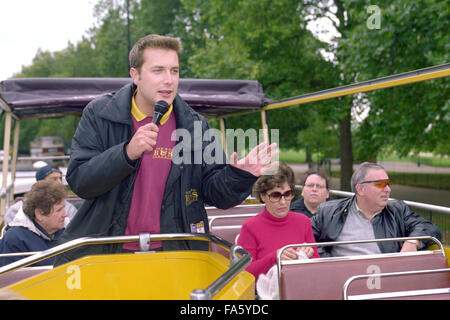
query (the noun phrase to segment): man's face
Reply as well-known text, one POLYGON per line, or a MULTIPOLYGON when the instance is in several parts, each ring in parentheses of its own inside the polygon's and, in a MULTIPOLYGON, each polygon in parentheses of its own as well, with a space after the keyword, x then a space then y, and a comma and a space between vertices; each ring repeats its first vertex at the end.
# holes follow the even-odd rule
POLYGON ((172 104, 178 90, 179 76, 179 61, 177 53, 173 50, 148 48, 143 51, 144 62, 139 73, 135 68, 131 68, 130 73, 136 86, 138 87, 138 91, 139 99, 147 106, 153 107, 157 101, 162 100, 166 101, 169 105, 172 104))
POLYGON ((59 183, 62 184, 62 173, 58 172, 52 172, 43 179, 45 180, 54 181, 59 183))
POLYGON ((302 190, 302 196, 306 204, 313 206, 317 206, 321 203, 325 201, 329 196, 329 192, 326 186, 326 181, 320 175, 312 174, 306 178, 305 184, 302 190))
MULTIPOLYGON (((391 189, 388 184, 381 188, 377 187, 374 182, 367 182, 369 183, 360 184, 359 191, 360 196, 370 205, 374 212, 382 210, 387 204, 390 195, 391 189)), ((369 169, 364 180, 365 181, 374 181, 386 179, 390 179, 384 170, 378 169, 369 169)))

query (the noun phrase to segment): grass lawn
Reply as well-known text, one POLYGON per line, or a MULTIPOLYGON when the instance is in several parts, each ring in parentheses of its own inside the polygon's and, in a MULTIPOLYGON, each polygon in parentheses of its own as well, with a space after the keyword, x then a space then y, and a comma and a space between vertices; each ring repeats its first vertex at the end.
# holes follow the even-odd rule
MULTIPOLYGON (((419 160, 421 164, 433 166, 439 166, 450 167, 450 158, 448 158, 433 156, 427 157, 429 156, 410 156, 401 158, 395 154, 390 154, 392 155, 382 156, 377 158, 377 161, 382 162, 408 162, 417 163, 419 160)), ((280 149, 280 154, 279 159, 284 162, 299 163, 306 163, 306 154, 304 150, 280 149)), ((321 157, 321 153, 312 156, 314 162, 318 162, 321 157)))
POLYGON ((427 157, 429 156, 410 156, 401 158, 398 156, 394 154, 390 155, 384 156, 378 158, 377 160, 381 162, 411 162, 415 163, 419 162, 426 165, 433 166, 437 166, 450 167, 450 158, 448 158, 433 156, 427 157))

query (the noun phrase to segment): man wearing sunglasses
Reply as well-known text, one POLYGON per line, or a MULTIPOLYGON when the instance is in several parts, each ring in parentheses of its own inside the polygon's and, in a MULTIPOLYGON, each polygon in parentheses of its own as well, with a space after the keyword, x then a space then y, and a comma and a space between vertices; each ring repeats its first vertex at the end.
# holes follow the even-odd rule
MULTIPOLYGON (((351 180, 351 186, 355 197, 329 201, 320 205, 317 212, 312 219, 312 226, 316 242, 350 241, 400 237, 431 236, 440 239, 442 234, 438 227, 414 212, 401 200, 389 200, 392 183, 383 167, 377 163, 364 162, 356 169, 351 180)), ((320 257, 333 256, 342 256, 414 251, 428 247, 433 241, 408 240, 404 242, 379 242, 323 247, 319 248, 320 257)))

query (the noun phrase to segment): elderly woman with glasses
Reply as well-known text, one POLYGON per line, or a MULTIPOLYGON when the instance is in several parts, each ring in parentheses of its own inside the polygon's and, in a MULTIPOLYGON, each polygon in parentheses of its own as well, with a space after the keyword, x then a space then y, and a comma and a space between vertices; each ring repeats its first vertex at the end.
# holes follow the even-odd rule
MULTIPOLYGON (((0 242, 0 253, 5 254, 27 252, 43 251, 54 247, 64 230, 65 222, 67 215, 65 203, 65 199, 67 195, 65 186, 53 180, 40 180, 33 185, 31 189, 25 196, 24 203, 12 221, 7 227, 4 235, 0 242)), ((24 257, 22 256, 7 256, 0 259, 0 266, 6 265, 24 257)), ((32 266, 38 266, 51 265, 55 262, 53 257, 36 263, 32 266)))
MULTIPOLYGON (((267 273, 270 268, 276 264, 278 251, 283 247, 290 244, 311 243, 315 243, 310 221, 305 215, 289 211, 291 201, 295 195, 294 188, 294 181, 295 177, 291 168, 285 164, 280 162, 279 170, 273 175, 264 175, 259 178, 254 185, 253 190, 254 196, 259 200, 266 204, 264 210, 257 215, 246 220, 243 225, 237 243, 252 255, 252 261, 246 270, 254 275, 256 279, 262 274, 267 273)), ((319 254, 315 247, 301 247, 297 249, 291 247, 283 251, 280 259, 289 260, 298 259, 299 257, 310 258, 318 258, 319 254)))

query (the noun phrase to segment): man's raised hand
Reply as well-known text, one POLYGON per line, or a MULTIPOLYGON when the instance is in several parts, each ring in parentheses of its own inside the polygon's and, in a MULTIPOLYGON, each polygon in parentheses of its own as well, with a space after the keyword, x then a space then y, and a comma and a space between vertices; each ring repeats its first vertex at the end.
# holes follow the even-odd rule
POLYGON ((275 160, 279 154, 279 150, 276 143, 268 144, 267 142, 263 142, 251 150, 245 158, 238 160, 236 151, 231 155, 230 162, 231 165, 240 169, 248 172, 256 176, 267 174, 273 174, 278 170, 279 162, 275 160))

